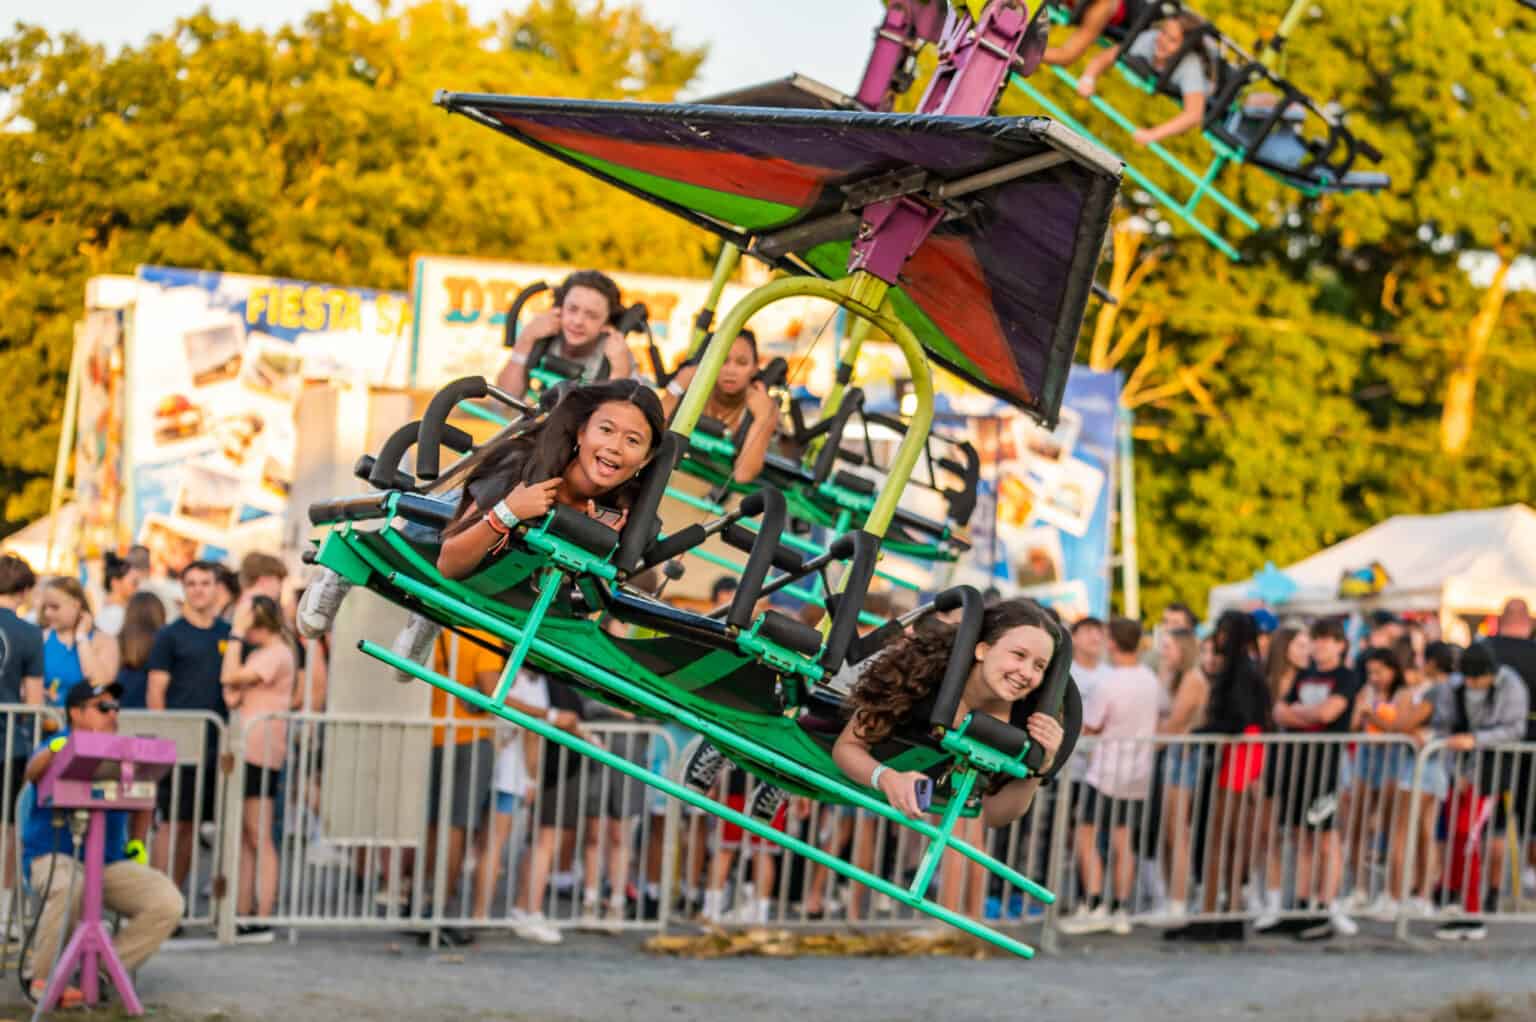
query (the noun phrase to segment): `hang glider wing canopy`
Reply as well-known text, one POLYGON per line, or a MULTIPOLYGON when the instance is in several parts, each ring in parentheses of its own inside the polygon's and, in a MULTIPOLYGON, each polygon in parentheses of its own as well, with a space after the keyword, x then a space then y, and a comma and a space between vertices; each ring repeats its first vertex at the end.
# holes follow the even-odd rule
POLYGON ((1049 423, 1056 419, 1122 169, 1115 158, 1047 118, 965 118, 852 111, 568 100, 439 93, 437 102, 696 224, 783 269, 835 279, 844 276, 861 208, 882 198, 909 193, 943 205, 946 217, 908 261, 892 297, 897 309, 935 361, 970 383, 1049 423))

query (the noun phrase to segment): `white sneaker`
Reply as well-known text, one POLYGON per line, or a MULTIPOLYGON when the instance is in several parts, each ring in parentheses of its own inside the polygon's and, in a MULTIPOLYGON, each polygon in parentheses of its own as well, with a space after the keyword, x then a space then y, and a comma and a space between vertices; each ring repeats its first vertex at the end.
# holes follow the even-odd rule
POLYGON ((1407 899, 1404 906, 1405 910, 1410 916, 1420 918, 1429 918, 1436 914, 1434 907, 1428 899, 1421 897, 1407 899))
MULTIPOLYGON (((441 631, 441 626, 426 617, 413 613, 404 629, 397 635, 391 646, 391 651, 398 656, 422 665, 426 664, 431 654, 433 645, 441 631)), ((396 670, 394 674, 397 681, 408 682, 416 679, 402 671, 396 670)))
POLYGON ((319 575, 306 589, 297 609, 296 618, 297 629, 302 636, 309 639, 317 639, 330 630, 340 604, 354 584, 331 569, 323 568, 319 575))
POLYGON ((1263 932, 1271 930, 1279 925, 1282 908, 1282 899, 1281 892, 1277 890, 1265 891, 1263 909, 1256 917, 1253 924, 1255 932, 1263 932))
POLYGON ((1112 913, 1109 922, 1109 931, 1113 934, 1119 936, 1129 936, 1132 931, 1132 924, 1128 913, 1123 908, 1112 913))
POLYGON ((1436 939, 1449 942, 1470 941, 1480 941, 1485 939, 1487 935, 1485 924, 1478 920, 1455 920, 1446 923, 1436 929, 1434 935, 1436 939))
POLYGON ((1370 898, 1368 889, 1362 886, 1357 886, 1351 893, 1346 903, 1347 910, 1357 914, 1365 914, 1372 903, 1370 898))
POLYGON ((1105 932, 1112 926, 1108 904, 1102 902, 1096 907, 1090 910, 1086 904, 1080 905, 1074 913, 1058 922, 1057 927, 1061 932, 1070 935, 1084 935, 1105 932))
POLYGON ((1331 908, 1329 919, 1335 931, 1344 937, 1352 937, 1358 934, 1358 925, 1338 902, 1335 902, 1331 908))
POLYGON ((1264 897, 1256 887, 1250 884, 1243 887, 1243 899, 1246 913, 1252 916, 1260 915, 1264 909, 1264 897))
POLYGON ((1146 924, 1152 927, 1162 929, 1169 929, 1181 927, 1188 921, 1188 910, 1185 903, 1171 901, 1162 907, 1162 911, 1148 917, 1144 920, 1146 924))
POLYGON ((1367 908, 1364 913, 1368 918, 1387 922, 1394 921, 1398 916, 1401 909, 1398 902, 1383 891, 1367 908))
POLYGON ((525 913, 519 918, 514 917, 511 928, 513 933, 522 940, 549 945, 559 944, 563 942, 563 933, 552 925, 543 913, 525 913))
POLYGON ((755 898, 749 898, 724 914, 723 921, 737 925, 761 925, 767 923, 767 903, 755 898))

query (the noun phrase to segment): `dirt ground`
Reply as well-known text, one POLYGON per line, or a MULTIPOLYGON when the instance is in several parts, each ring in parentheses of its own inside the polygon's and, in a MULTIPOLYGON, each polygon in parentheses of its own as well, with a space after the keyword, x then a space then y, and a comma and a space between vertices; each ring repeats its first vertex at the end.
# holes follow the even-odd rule
MULTIPOLYGON (((886 1020, 1141 1019, 1355 1022, 1507 1022, 1536 1018, 1536 944, 1514 937, 1479 946, 1406 948, 1383 941, 1314 949, 1289 942, 1254 942, 1239 949, 1169 950, 1149 936, 1084 942, 1028 963, 1011 958, 915 957, 729 957, 701 960, 648 952, 641 939, 576 936, 551 949, 490 935, 460 952, 431 952, 405 936, 374 934, 306 934, 299 942, 225 949, 165 950, 140 971, 140 992, 157 1022, 253 1022, 264 1019, 449 1020, 458 1022, 558 1022, 581 1019, 706 1020, 745 1018, 799 1022, 825 1018, 886 1020)), ((0 994, 0 1022, 31 1017, 8 975, 0 994)), ((117 1011, 58 1014, 84 1020, 118 1019, 117 1011)))

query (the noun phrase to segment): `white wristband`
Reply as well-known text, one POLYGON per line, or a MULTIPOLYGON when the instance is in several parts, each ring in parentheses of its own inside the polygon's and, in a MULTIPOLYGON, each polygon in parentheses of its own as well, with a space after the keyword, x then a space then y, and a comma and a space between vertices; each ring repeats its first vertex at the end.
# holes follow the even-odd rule
POLYGON ((509 529, 515 528, 520 522, 519 517, 507 508, 504 501, 498 501, 491 510, 498 520, 509 529))
POLYGON ((878 790, 878 782, 881 775, 887 770, 887 766, 883 763, 877 765, 871 773, 869 781, 869 787, 874 788, 878 790))
POLYGON ((675 379, 667 383, 666 391, 674 396, 681 397, 685 394, 685 390, 675 379))
POLYGON ((513 350, 508 357, 509 363, 514 365, 523 366, 527 364, 528 358, 525 353, 513 350))
POLYGON ((554 708, 549 708, 546 713, 545 718, 548 723, 552 725, 556 724, 558 719, 559 711, 554 708))

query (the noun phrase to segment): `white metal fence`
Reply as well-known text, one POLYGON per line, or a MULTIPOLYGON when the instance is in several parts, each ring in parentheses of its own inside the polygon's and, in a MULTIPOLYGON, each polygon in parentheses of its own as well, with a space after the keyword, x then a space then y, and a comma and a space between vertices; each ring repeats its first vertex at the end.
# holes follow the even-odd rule
MULTIPOLYGON (((306 713, 276 715, 286 731, 270 768, 247 766, 254 752, 210 714, 125 713, 122 730, 176 739, 180 763, 161 799, 183 826, 134 820, 135 835, 149 833, 155 864, 173 869, 188 903, 186 923, 214 926, 226 943, 246 924, 290 929, 381 928, 415 933, 430 943, 475 928, 585 928, 613 932, 694 923, 793 927, 929 927, 932 921, 713 817, 682 806, 612 769, 489 719, 410 719, 306 713)), ((1035 904, 980 869, 956 861, 940 871, 939 901, 999 926, 1042 929, 1031 938, 1051 947, 1060 936, 1189 922, 1239 922, 1284 933, 1330 917, 1382 936, 1415 937, 1448 922, 1536 923, 1533 822, 1536 818, 1536 743, 1455 752, 1441 739, 1422 746, 1401 735, 1182 736, 1078 745, 1083 764, 1040 792, 1030 813, 1007 829, 969 835, 975 844, 1058 893, 1055 906, 1035 904)), ((785 807, 775 826, 897 882, 909 882, 925 844, 913 833, 865 812, 796 799, 785 807)), ((588 724, 587 732, 629 760, 678 777, 687 736, 676 729, 636 723, 588 724)), ((48 711, 6 706, 0 714, 10 756, 0 769, 11 792, 48 711)), ((757 782, 727 769, 713 795, 744 807, 757 782)), ((18 840, 0 842, 0 869, 12 889, 18 840)), ((0 825, 14 835, 14 797, 0 805, 0 825)))

